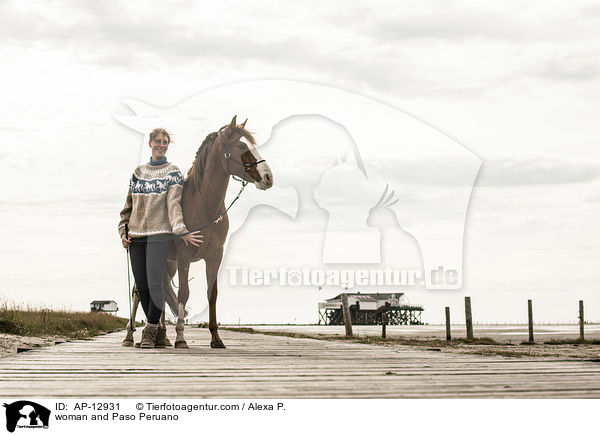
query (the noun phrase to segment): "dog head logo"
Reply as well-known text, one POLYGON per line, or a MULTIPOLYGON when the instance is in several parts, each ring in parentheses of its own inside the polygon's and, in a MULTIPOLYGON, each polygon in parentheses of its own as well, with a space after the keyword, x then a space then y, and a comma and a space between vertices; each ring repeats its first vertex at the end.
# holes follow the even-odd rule
POLYGON ((16 428, 48 428, 51 411, 43 406, 31 401, 18 401, 10 404, 2 404, 6 409, 6 427, 9 432, 14 432, 16 428))

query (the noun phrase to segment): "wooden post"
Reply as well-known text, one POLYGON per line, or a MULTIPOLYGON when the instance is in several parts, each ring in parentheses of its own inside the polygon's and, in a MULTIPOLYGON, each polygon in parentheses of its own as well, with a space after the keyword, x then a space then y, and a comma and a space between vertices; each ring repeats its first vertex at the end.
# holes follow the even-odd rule
POLYGON ((529 342, 532 343, 534 342, 533 325, 533 317, 532 300, 528 300, 528 315, 529 335, 529 342))
POLYGON ((579 316, 580 336, 580 340, 583 341, 584 339, 584 309, 583 300, 579 300, 579 316))
POLYGON ((390 306, 389 302, 385 302, 384 308, 382 312, 382 338, 385 339, 386 337, 386 328, 388 320, 388 311, 390 306))
POLYGON ((350 313, 348 302, 347 294, 346 293, 342 293, 341 295, 342 309, 345 327, 346 336, 349 337, 353 337, 352 328, 350 313))
POLYGON ((445 307, 445 311, 446 329, 446 339, 447 341, 451 341, 450 313, 450 309, 449 307, 445 307))
POLYGON ((471 305, 471 301, 470 297, 466 296, 465 299, 465 307, 466 327, 467 339, 473 339, 473 327, 472 318, 471 305))

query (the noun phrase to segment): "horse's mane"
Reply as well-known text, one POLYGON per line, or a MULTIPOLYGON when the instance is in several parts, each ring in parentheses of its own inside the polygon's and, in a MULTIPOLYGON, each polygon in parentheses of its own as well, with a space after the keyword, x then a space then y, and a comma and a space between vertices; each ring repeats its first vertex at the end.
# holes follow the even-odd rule
MULTIPOLYGON (((186 185, 191 185, 196 191, 200 191, 200 184, 203 177, 209 152, 213 145, 220 131, 222 131, 230 125, 225 125, 219 129, 219 131, 208 134, 196 152, 195 159, 187 175, 185 182, 186 185)), ((235 131, 248 140, 251 144, 255 145, 256 143, 254 138, 250 132, 241 126, 236 126, 235 131)))
POLYGON ((202 179, 206 165, 207 157, 210 150, 218 135, 218 132, 213 132, 206 136, 206 137, 196 152, 195 159, 191 167, 188 172, 185 183, 191 185, 198 192, 200 188, 200 183, 202 179))

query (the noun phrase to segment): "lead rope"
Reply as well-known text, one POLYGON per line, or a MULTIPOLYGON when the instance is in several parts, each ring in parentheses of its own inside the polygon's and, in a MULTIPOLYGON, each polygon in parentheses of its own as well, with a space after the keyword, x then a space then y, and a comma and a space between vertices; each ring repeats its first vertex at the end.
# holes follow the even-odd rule
POLYGON ((240 182, 241 180, 242 186, 236 197, 234 199, 224 212, 217 218, 211 224, 215 224, 221 221, 225 215, 231 207, 240 197, 245 188, 248 183, 247 181, 240 179, 235 176, 231 176, 236 180, 240 182))
MULTIPOLYGON (((132 297, 131 293, 132 293, 131 289, 130 266, 130 258, 129 247, 128 245, 126 254, 127 260, 127 264, 128 286, 129 307, 130 325, 132 332, 136 331, 135 324, 132 313, 132 297)), ((129 224, 125 223, 125 231, 126 239, 129 239, 128 234, 128 225, 129 224)))
POLYGON ((232 206, 240 197, 245 188, 248 183, 247 181, 238 178, 234 176, 231 176, 237 181, 241 181, 242 185, 240 190, 234 199, 226 209, 223 213, 213 220, 193 231, 189 231, 179 236, 179 237, 184 236, 192 232, 199 231, 211 225, 219 223, 223 218, 228 211, 232 206))

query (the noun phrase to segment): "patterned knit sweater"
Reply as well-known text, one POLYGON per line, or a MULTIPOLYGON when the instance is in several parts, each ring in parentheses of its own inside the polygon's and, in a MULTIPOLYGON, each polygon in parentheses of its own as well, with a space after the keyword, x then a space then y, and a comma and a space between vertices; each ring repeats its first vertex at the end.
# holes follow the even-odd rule
POLYGON ((142 164, 136 168, 131 178, 125 206, 120 214, 121 219, 118 228, 120 236, 125 235, 125 224, 128 223, 130 237, 138 237, 166 233, 180 235, 188 232, 184 223, 181 205, 183 186, 183 178, 179 168, 165 159, 165 163, 151 165, 150 163, 142 164))

